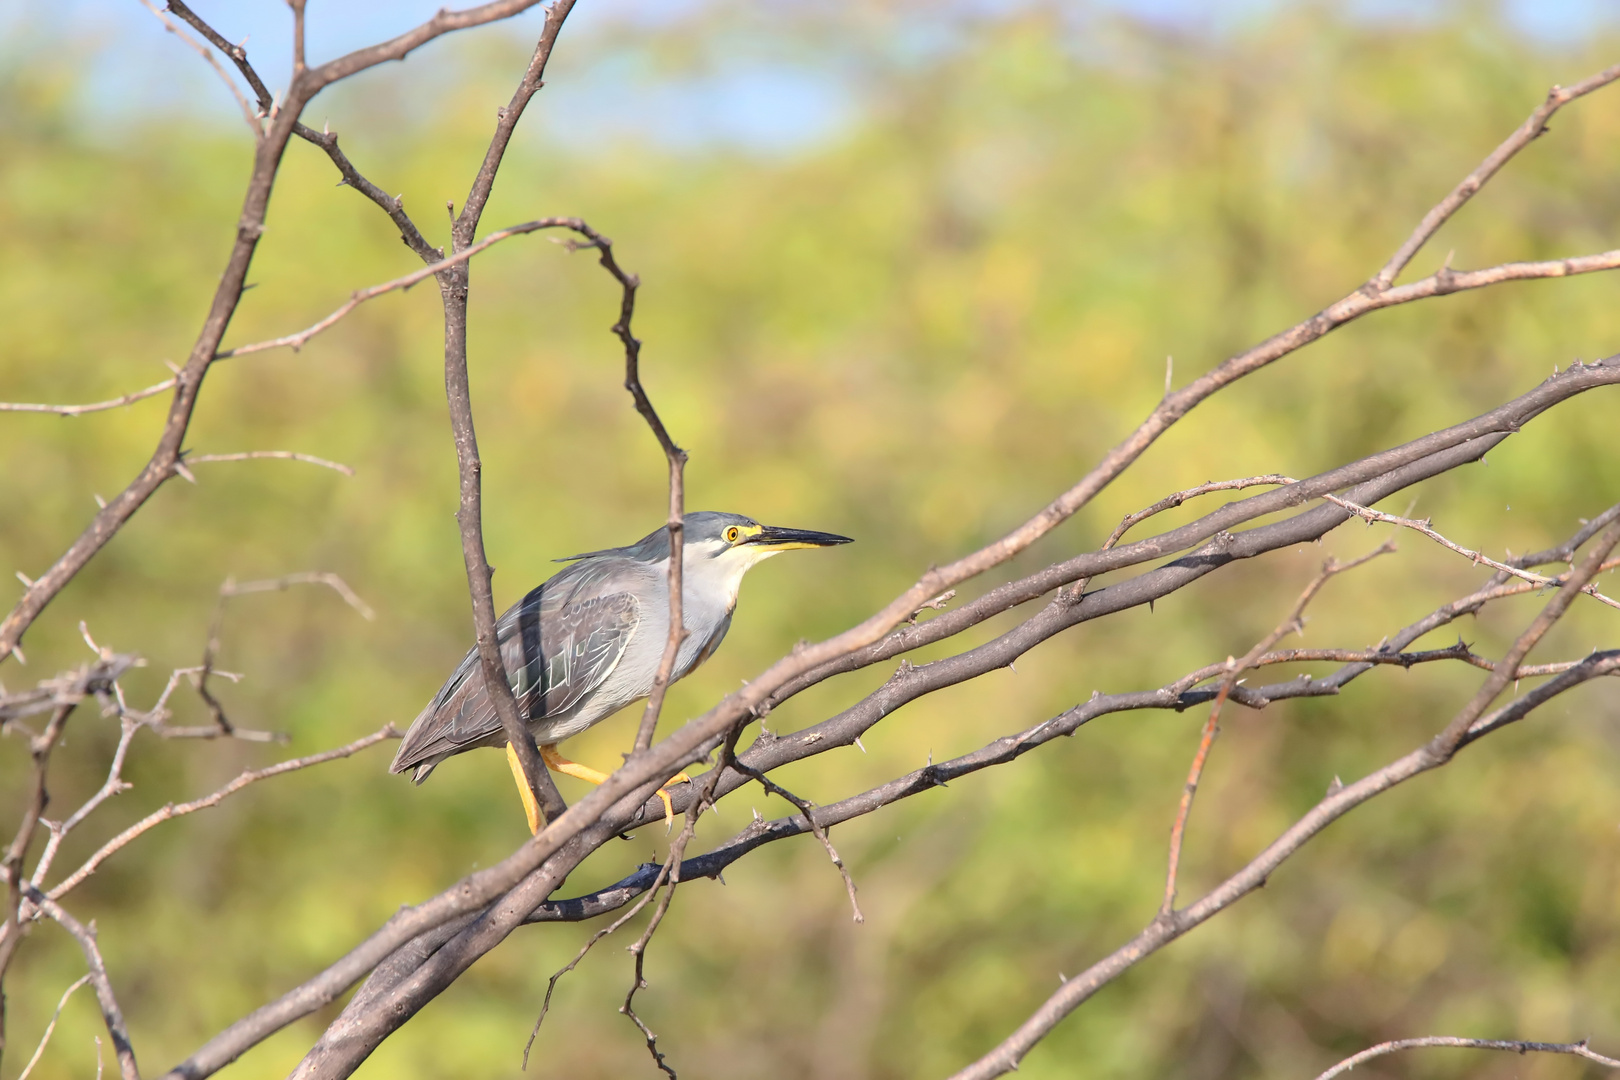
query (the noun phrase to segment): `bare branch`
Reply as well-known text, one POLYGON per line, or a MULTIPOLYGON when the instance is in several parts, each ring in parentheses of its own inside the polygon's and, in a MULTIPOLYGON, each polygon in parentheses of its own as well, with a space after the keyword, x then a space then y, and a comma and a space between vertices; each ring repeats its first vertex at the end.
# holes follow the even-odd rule
POLYGON ((87 817, 109 799, 129 789, 131 785, 124 781, 121 774, 129 747, 141 724, 125 715, 121 720, 120 738, 104 785, 66 820, 60 823, 42 819, 50 834, 46 846, 35 866, 30 882, 36 888, 41 887, 54 862, 55 857, 64 838, 87 817))
MULTIPOLYGON (((987 1080, 1015 1069, 1022 1057, 1062 1019, 1118 975, 1194 927, 1200 925, 1264 883, 1276 869, 1328 825, 1362 803, 1418 775, 1448 763, 1476 720, 1486 731, 1498 726, 1493 717, 1480 715, 1508 681, 1519 660, 1562 615, 1576 594, 1574 589, 1561 589, 1554 595, 1475 696, 1432 741, 1354 783, 1335 789, 1254 859, 1197 902, 1168 917, 1158 916, 1137 936, 1075 978, 1069 980, 1019 1028, 978 1061, 954 1075, 953 1080, 987 1080)), ((1620 652, 1594 657, 1549 683, 1560 693, 1586 679, 1620 668, 1620 652)), ((1569 581, 1578 590, 1620 539, 1620 525, 1611 525, 1569 581)), ((1516 711, 1521 715, 1553 696, 1545 693, 1534 702, 1518 701, 1501 712, 1516 711)))
MULTIPOLYGON (((1503 573, 1542 586, 1558 586, 1558 579, 1536 574, 1508 563, 1498 562, 1479 552, 1465 548, 1449 540, 1431 528, 1427 519, 1421 521, 1389 514, 1350 502, 1333 495, 1324 494, 1325 500, 1348 510, 1370 522, 1382 522, 1396 525, 1416 531, 1446 548, 1464 556, 1476 564, 1484 564, 1503 573)), ((1620 609, 1620 602, 1599 593, 1594 585, 1587 585, 1581 590, 1608 606, 1620 609)))
POLYGON ((266 211, 283 152, 304 107, 323 87, 380 63, 403 58, 417 47, 445 33, 506 18, 534 6, 539 0, 499 0, 462 11, 443 10, 416 28, 379 45, 355 51, 319 67, 296 72, 280 110, 274 110, 256 145, 254 165, 247 185, 233 247, 220 276, 206 316, 183 368, 176 375, 174 400, 152 456, 137 476, 97 514, 88 526, 46 572, 34 581, 0 624, 0 661, 12 654, 30 625, 50 602, 172 475, 194 412, 200 388, 238 304, 257 243, 263 232, 266 211))
MULTIPOLYGON (((669 909, 680 881, 680 872, 684 851, 695 834, 696 824, 703 811, 711 805, 718 771, 704 778, 702 790, 687 811, 681 832, 672 843, 662 876, 668 876, 668 885, 641 936, 628 949, 634 958, 632 981, 619 1011, 630 1019, 644 1038, 647 1049, 656 1067, 673 1080, 678 1080, 677 1074, 667 1062, 666 1055, 657 1049, 657 1036, 634 1010, 633 1003, 636 993, 648 985, 645 978, 645 960, 647 948, 669 909)), ((647 897, 658 895, 657 885, 647 897)))
POLYGON ((293 586, 308 584, 324 585, 332 589, 351 607, 368 620, 375 620, 375 611, 361 599, 343 579, 335 573, 310 571, 284 575, 278 578, 239 582, 229 579, 221 586, 220 596, 229 597, 275 591, 284 591, 293 586))
POLYGON ((288 451, 250 451, 224 454, 187 455, 183 460, 187 466, 202 463, 233 462, 266 459, 289 460, 313 464, 336 471, 346 476, 352 476, 356 473, 352 467, 312 455, 288 451))
POLYGON ((642 911, 658 893, 668 877, 674 860, 670 859, 658 869, 653 883, 630 909, 606 927, 599 930, 589 938, 569 963, 552 974, 549 979, 542 1005, 525 1046, 522 1057, 522 1067, 526 1070, 533 1045, 549 1010, 556 986, 563 976, 574 970, 596 944, 602 939, 611 935, 642 911))
POLYGON ((60 739, 67 720, 83 697, 66 697, 56 705, 43 731, 28 740, 32 766, 18 830, 0 862, 0 873, 7 887, 4 917, 0 924, 0 990, 18 948, 21 936, 22 902, 28 888, 24 875, 24 864, 49 798, 47 787, 49 759, 54 748, 60 739))
POLYGON ((426 263, 434 263, 444 258, 443 248, 434 248, 424 237, 404 209, 403 196, 390 196, 362 175, 339 147, 337 132, 317 132, 301 123, 295 126, 295 133, 324 150, 342 175, 341 183, 353 188, 384 210, 400 231, 402 241, 426 263))
POLYGON ((24 717, 52 710, 59 707, 76 705, 86 697, 104 694, 112 689, 118 677, 131 667, 138 666, 143 662, 133 654, 113 654, 99 658, 94 664, 41 681, 33 689, 12 694, 0 694, 0 723, 9 723, 24 717))
MULTIPOLYGON (((294 123, 294 133, 324 150, 339 170, 343 182, 360 192, 387 212, 400 230, 403 241, 426 262, 433 262, 442 257, 443 252, 430 246, 404 211, 402 197, 391 197, 362 176, 339 147, 337 134, 329 131, 317 132, 303 123, 294 123)), ((233 60, 256 94, 261 114, 268 117, 273 107, 273 96, 248 60, 245 49, 228 41, 179 0, 171 0, 170 9, 195 28, 217 48, 233 60)), ((298 29, 302 30, 303 10, 301 5, 296 14, 298 29)))
POLYGON ((1191 488, 1176 492, 1146 508, 1126 516, 1115 529, 1099 550, 1111 550, 1127 531, 1144 520, 1163 512, 1180 507, 1189 499, 1215 492, 1244 489, 1255 486, 1276 485, 1288 485, 1298 483, 1296 479, 1280 474, 1261 475, 1221 481, 1209 481, 1191 488))
POLYGON ((1168 855, 1166 881, 1159 917, 1165 919, 1173 918, 1180 858, 1186 825, 1206 761, 1217 731, 1221 710, 1243 672, 1248 670, 1283 637, 1303 630, 1303 612, 1328 580, 1340 573, 1353 569, 1395 550, 1393 542, 1387 542, 1368 554, 1343 564, 1330 558, 1302 593, 1288 616, 1238 660, 1228 658, 1224 677, 1201 735, 1200 741, 1186 781, 1172 829, 1168 855))
POLYGON ((63 416, 75 416, 118 408, 156 395, 174 387, 176 379, 170 378, 146 388, 104 401, 80 405, 64 405, 0 402, 0 412, 32 412, 53 414, 63 416))
POLYGON ((167 9, 181 18, 200 33, 212 44, 233 61, 254 92, 257 100, 259 115, 269 117, 273 107, 273 96, 248 61, 245 49, 241 46, 233 44, 223 37, 180 0, 168 0, 167 9))
POLYGON ((830 860, 840 873, 851 906, 853 922, 863 924, 865 919, 857 900, 856 887, 843 861, 832 844, 825 828, 816 821, 812 804, 771 780, 763 773, 740 761, 735 761, 734 766, 761 784, 767 792, 776 794, 793 805, 797 809, 828 855, 830 860))
POLYGON ((633 335, 631 325, 640 278, 621 269, 615 259, 610 239, 591 230, 581 230, 598 254, 599 262, 622 287, 620 314, 611 331, 622 340, 625 356, 624 385, 664 453, 668 469, 669 500, 667 526, 671 545, 668 567, 669 627, 665 646, 635 739, 634 750, 644 750, 651 744, 681 645, 688 635, 684 625, 683 602, 684 500, 684 467, 688 454, 675 444, 640 382, 639 361, 642 342, 633 335))
POLYGON ((197 41, 183 31, 160 9, 149 0, 138 0, 144 7, 162 22, 166 30, 199 54, 226 86, 237 103, 256 140, 262 138, 264 133, 255 110, 206 45, 197 41))
POLYGON ((288 0, 289 7, 293 10, 294 20, 293 47, 293 62, 292 66, 294 79, 300 76, 306 71, 305 54, 305 14, 306 0, 288 0))
POLYGON ((1585 1058, 1606 1067, 1620 1069, 1620 1061, 1591 1051, 1585 1040, 1566 1044, 1531 1042, 1512 1040, 1490 1040, 1437 1036, 1395 1040, 1377 1044, 1342 1061, 1320 1074, 1315 1080, 1329 1080, 1365 1062, 1387 1054, 1403 1050, 1430 1047, 1447 1047, 1511 1051, 1522 1055, 1533 1052, 1574 1055, 1585 1058))
POLYGON ((140 1080, 140 1075, 126 1025, 97 944, 93 925, 87 928, 53 901, 42 895, 30 886, 28 890, 29 899, 40 907, 44 914, 60 925, 74 937, 83 951, 108 1032, 113 1042, 123 1080, 140 1080))
POLYGON ((61 996, 57 1005, 33 1054, 16 1080, 26 1080, 41 1057, 54 1032, 58 1020, 67 1002, 73 993, 90 981, 91 976, 87 973, 68 986, 61 996))
POLYGON ((1490 705, 1511 683, 1513 674, 1523 659, 1569 608, 1578 594, 1596 574, 1608 555, 1620 542, 1620 521, 1608 527, 1597 539, 1585 558, 1569 575, 1567 587, 1559 589, 1537 617, 1515 642, 1471 701, 1429 745, 1429 750, 1441 760, 1450 759, 1470 729, 1490 705))
MULTIPOLYGON (((500 652, 489 565, 482 530, 481 464, 473 416, 468 373, 467 329, 471 255, 504 237, 498 232, 478 244, 473 241, 507 144, 529 100, 538 90, 558 34, 575 0, 559 0, 547 9, 544 26, 528 66, 509 105, 500 113, 495 132, 462 212, 451 225, 452 257, 432 269, 440 288, 444 317, 444 370, 447 402, 458 465, 459 502, 457 515, 477 648, 485 691, 526 780, 533 799, 549 822, 557 819, 566 809, 516 702, 500 652)), ((576 227, 571 219, 550 219, 553 226, 576 227)), ((366 1050, 353 1059, 353 1065, 364 1058, 366 1050)))
POLYGON ((51 900, 58 900, 86 880, 110 857, 158 824, 216 806, 226 798, 260 781, 350 756, 386 739, 399 738, 401 733, 390 722, 377 731, 340 747, 255 770, 245 770, 229 783, 210 794, 189 802, 167 804, 127 828, 103 845, 75 870, 45 894, 51 900))
POLYGON ((1443 224, 1455 213, 1516 154, 1546 131, 1547 121, 1565 104, 1608 85, 1620 77, 1620 63, 1606 69, 1569 88, 1554 86, 1546 98, 1517 129, 1443 199, 1427 213, 1408 239, 1369 283, 1370 288, 1381 289, 1389 287, 1415 255, 1443 224))
MULTIPOLYGON (((926 622, 905 626, 867 645, 818 664, 777 688, 755 712, 761 715, 802 690, 836 674, 855 670, 946 638, 987 619, 1076 580, 1168 557, 1220 536, 1241 524, 1297 506, 1322 494, 1355 485, 1364 486, 1454 448, 1475 447, 1470 459, 1479 457, 1557 401, 1595 386, 1620 384, 1619 358, 1569 367, 1513 401, 1464 422, 1279 489, 1233 502, 1192 522, 1152 538, 1070 558, 1028 576, 993 589, 972 602, 926 622)), ((1389 494, 1405 485, 1377 487, 1389 494)))
MULTIPOLYGON (((1264 485, 1293 485, 1299 482, 1279 473, 1223 481, 1212 481, 1174 493, 1146 508, 1126 516, 1110 535, 1099 550, 1103 551, 1112 550, 1126 532, 1142 521, 1163 512, 1180 507, 1186 500, 1213 492, 1235 490, 1264 485)), ((1067 587, 1073 596, 1080 596, 1091 577, 1082 577, 1067 587)))

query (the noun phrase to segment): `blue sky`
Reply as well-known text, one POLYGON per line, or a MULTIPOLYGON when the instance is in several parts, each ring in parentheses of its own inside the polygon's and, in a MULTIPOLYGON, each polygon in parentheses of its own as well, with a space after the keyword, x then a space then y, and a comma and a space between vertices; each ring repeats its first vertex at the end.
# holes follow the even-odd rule
MULTIPOLYGON (((697 70, 659 76, 631 60, 617 70, 610 62, 548 86, 555 113, 588 120, 582 127, 616 139, 645 139, 675 150, 723 146, 769 154, 786 153, 834 134, 854 117, 858 104, 836 69, 771 46, 768 31, 771 3, 808 3, 804 0, 757 0, 716 20, 729 28, 740 10, 747 13, 741 47, 721 49, 697 70)), ((90 73, 85 109, 106 118, 156 104, 227 118, 235 105, 198 58, 164 32, 162 24, 135 0, 0 0, 0 63, 11 63, 20 52, 54 49, 90 73)), ((307 45, 314 63, 398 33, 431 16, 442 0, 312 0, 307 45)), ((286 84, 291 20, 283 0, 195 0, 193 6, 233 41, 245 40, 251 57, 273 89, 286 84)), ((565 38, 608 36, 655 42, 660 28, 704 17, 711 0, 581 0, 570 19, 565 38)), ((1291 0, 1095 0, 1074 5, 1077 11, 1125 13, 1157 23, 1216 34, 1286 8, 1291 0)), ((1501 0, 1500 7, 1513 25, 1551 45, 1570 44, 1620 21, 1616 0, 1501 0)), ((918 40, 949 39, 965 17, 1019 6, 1030 0, 941 0, 931 6, 907 8, 905 25, 918 29, 918 40), (937 11, 937 26, 919 26, 919 11, 937 11)), ((1438 0, 1346 0, 1358 17, 1381 21, 1433 18, 1445 6, 1438 0)), ((532 40, 542 20, 537 8, 487 32, 532 40)), ((855 12, 861 0, 843 0, 855 12)))

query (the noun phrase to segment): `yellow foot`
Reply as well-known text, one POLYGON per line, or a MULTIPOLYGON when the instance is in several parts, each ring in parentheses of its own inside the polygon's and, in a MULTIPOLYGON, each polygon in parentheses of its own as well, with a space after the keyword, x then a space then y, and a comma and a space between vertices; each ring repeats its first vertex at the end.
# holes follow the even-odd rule
MULTIPOLYGON (((539 749, 545 764, 554 771, 583 780, 594 785, 599 785, 609 778, 607 774, 564 758, 558 753, 553 745, 542 745, 539 749)), ((657 793, 664 806, 667 828, 672 827, 673 821, 673 809, 667 790, 661 788, 657 793)), ((692 782, 687 773, 682 772, 670 779, 669 784, 692 782)), ((516 759, 513 754, 514 769, 516 759)))
POLYGON ((522 802, 528 825, 532 836, 538 832, 540 820, 539 808, 535 800, 517 754, 512 744, 508 743, 506 747, 506 756, 522 802))

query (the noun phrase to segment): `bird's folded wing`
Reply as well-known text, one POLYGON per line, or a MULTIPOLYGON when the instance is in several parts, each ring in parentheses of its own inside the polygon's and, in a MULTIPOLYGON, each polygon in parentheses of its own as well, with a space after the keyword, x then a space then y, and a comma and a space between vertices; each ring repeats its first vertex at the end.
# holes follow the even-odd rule
MULTIPOLYGON (((504 613, 496 626, 503 662, 522 716, 529 721, 555 716, 574 708, 615 669, 641 618, 639 601, 628 591, 592 595, 591 582, 567 582, 573 588, 553 589, 553 585, 566 584, 555 579, 504 613)), ((412 724, 390 769, 396 772, 495 737, 502 728, 481 679, 477 649, 470 650, 449 680, 412 724)))

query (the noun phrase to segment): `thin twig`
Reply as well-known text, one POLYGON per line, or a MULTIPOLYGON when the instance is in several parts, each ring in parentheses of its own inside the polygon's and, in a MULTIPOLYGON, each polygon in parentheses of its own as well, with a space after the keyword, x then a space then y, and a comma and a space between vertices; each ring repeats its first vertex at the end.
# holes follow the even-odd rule
POLYGON ((814 806, 772 780, 762 772, 737 760, 733 766, 755 780, 769 792, 778 795, 793 805, 800 813, 840 874, 851 906, 853 922, 860 924, 866 922, 858 903, 856 887, 843 861, 832 844, 825 828, 815 820, 814 806))
MULTIPOLYGON (((1098 551, 1111 550, 1130 529, 1144 520, 1183 505, 1188 499, 1219 491, 1239 490, 1255 486, 1296 484, 1297 480, 1280 474, 1268 474, 1222 481, 1211 481, 1171 494, 1148 507, 1128 515, 1119 523, 1098 551)), ((1079 597, 1091 578, 1083 577, 1065 588, 1070 594, 1079 597)))
POLYGON ((53 1034, 60 1016, 67 1002, 73 993, 91 980, 90 974, 86 973, 68 986, 61 996, 57 1005, 33 1054, 18 1076, 15 1080, 26 1080, 41 1057, 53 1034))
MULTIPOLYGON (((429 245, 404 210, 402 196, 390 197, 361 174, 338 146, 338 134, 328 131, 317 132, 303 123, 294 123, 294 133, 323 149, 338 168, 344 184, 351 186, 385 210, 400 230, 403 241, 427 263, 442 258, 443 252, 429 245)), ((195 28, 217 48, 231 58, 256 93, 262 115, 270 115, 274 98, 249 61, 244 48, 228 41, 179 0, 170 0, 169 8, 195 28)), ((298 16, 301 24, 302 10, 298 16)))
POLYGON ((495 244, 514 237, 555 228, 575 228, 583 223, 574 218, 552 217, 526 222, 488 234, 485 238, 436 262, 391 280, 351 293, 349 299, 325 317, 296 333, 218 351, 214 357, 216 361, 285 347, 298 351, 312 338, 343 319, 363 303, 389 293, 408 289, 447 270, 456 268, 495 244))
POLYGON ((1448 759, 1457 750, 1470 728, 1513 680, 1513 675, 1524 658, 1567 611, 1576 597, 1597 573, 1610 553, 1620 542, 1620 522, 1613 523, 1598 537, 1582 562, 1572 570, 1567 580, 1569 587, 1559 589, 1532 622, 1507 651, 1476 694, 1443 731, 1432 740, 1428 749, 1442 760, 1448 759))
POLYGON ((107 800, 130 789, 132 785, 122 779, 122 769, 133 737, 140 728, 140 722, 123 715, 120 719, 120 737, 104 784, 66 820, 60 823, 45 819, 41 820, 50 833, 46 846, 35 866, 30 882, 36 888, 41 887, 53 864, 61 844, 69 833, 107 800))
POLYGON ((182 0, 168 0, 167 9, 177 15, 200 33, 212 44, 234 62, 256 95, 260 115, 266 117, 271 114, 273 106, 273 95, 248 61, 245 49, 240 45, 232 44, 198 16, 182 0))
POLYGON ((338 134, 330 131, 317 132, 303 124, 295 126, 295 133, 324 150, 341 175, 340 184, 351 187, 384 210, 400 231, 402 241, 426 263, 433 263, 444 258, 443 249, 432 247, 405 211, 402 195, 391 196, 360 173, 347 156, 339 147, 338 134))
POLYGON ((174 387, 176 379, 170 378, 141 390, 131 392, 114 399, 81 405, 64 405, 0 402, 0 412, 23 412, 46 413, 69 417, 118 408, 159 394, 174 387))
MULTIPOLYGON (((1490 730, 1484 710, 1504 688, 1522 658, 1568 608, 1576 592, 1560 588, 1517 641, 1481 689, 1435 739, 1354 783, 1335 788, 1249 863, 1195 903, 1167 918, 1157 916, 1133 939, 1064 984, 1014 1032, 976 1062, 955 1074, 951 1080, 987 1080, 1015 1069, 1023 1056, 1063 1018, 1137 962, 1219 913, 1264 883, 1276 869, 1322 830, 1355 807, 1416 776, 1447 764, 1476 721, 1490 730)), ((1577 589, 1588 581, 1609 551, 1620 541, 1620 523, 1608 528, 1568 581, 1577 589)), ((1599 664, 1587 659, 1586 675, 1606 674, 1620 667, 1620 656, 1610 654, 1599 664)), ((1558 693, 1579 683, 1579 667, 1553 681, 1558 693)), ((1550 693, 1526 703, 1517 707, 1524 711, 1553 697, 1550 693)))
POLYGON ((1228 657, 1225 675, 1202 731, 1201 738, 1186 780, 1172 829, 1167 861, 1166 883, 1158 917, 1167 920, 1173 919, 1179 866, 1186 825, 1206 761, 1217 731, 1221 710, 1243 672, 1248 670, 1279 641, 1288 634, 1303 631, 1303 615, 1307 606, 1328 580, 1339 574, 1356 568, 1395 550, 1393 542, 1387 542, 1368 554, 1342 564, 1333 559, 1328 560, 1317 575, 1300 595, 1288 616, 1238 660, 1228 657))
POLYGON ((49 758, 61 736, 67 720, 77 706, 78 699, 67 699, 56 705, 43 731, 28 741, 32 767, 18 830, 0 862, 0 876, 4 877, 7 887, 4 917, 0 922, 0 991, 20 943, 23 914, 22 904, 28 888, 23 872, 25 860, 41 821, 49 798, 47 787, 49 758))
MULTIPOLYGON (((694 835, 697 823, 703 812, 712 804, 715 788, 722 770, 716 768, 702 779, 699 791, 686 812, 682 830, 671 845, 665 867, 659 874, 668 878, 668 884, 643 933, 628 949, 634 958, 632 981, 619 1011, 630 1019, 644 1038, 647 1049, 656 1067, 673 1080, 679 1080, 675 1071, 668 1063, 666 1055, 657 1049, 657 1036, 634 1010, 633 1001, 637 992, 648 986, 645 976, 646 950, 668 911, 681 880, 680 871, 685 850, 694 835)), ((732 745, 728 744, 725 759, 732 760, 732 745)), ((656 885, 648 897, 658 894, 656 885)))
POLYGON ((45 894, 52 900, 60 899, 93 874, 106 860, 140 836, 163 822, 216 806, 230 796, 259 781, 350 756, 384 740, 401 736, 391 721, 377 731, 339 747, 255 770, 246 770, 227 784, 206 796, 184 803, 169 803, 133 824, 105 843, 75 870, 45 894))
POLYGON ((79 944, 84 955, 108 1032, 113 1042, 123 1080, 141 1080, 125 1021, 97 944, 94 925, 86 927, 52 900, 44 896, 30 886, 28 890, 29 899, 41 909, 44 914, 63 927, 79 944))
POLYGON ((1620 78, 1620 63, 1589 77, 1572 87, 1553 86, 1546 98, 1515 131, 1433 208, 1425 216, 1408 239, 1369 283, 1372 288, 1388 288, 1415 255, 1443 224, 1463 206, 1515 155, 1547 130, 1546 123, 1563 105, 1604 87, 1620 78))
MULTIPOLYGON (((460 214, 451 222, 451 257, 418 271, 418 275, 433 274, 439 286, 444 320, 444 370, 446 399, 458 467, 458 524, 480 671, 485 693, 516 756, 535 803, 549 823, 565 812, 566 806, 544 764, 510 686, 500 649, 493 598, 492 575, 482 529, 482 466, 475 427, 468 370, 467 328, 471 270, 468 258, 504 237, 542 228, 579 226, 574 219, 547 219, 495 233, 478 243, 474 240, 510 139, 530 100, 539 89, 558 35, 575 0, 556 0, 547 10, 537 45, 507 107, 499 111, 495 129, 460 214)), ((367 1051, 355 1048, 357 1065, 367 1051)))
POLYGON ((1620 1069, 1620 1061, 1591 1051, 1585 1039, 1574 1043, 1550 1043, 1435 1036, 1388 1041, 1378 1044, 1345 1059, 1319 1075, 1315 1080, 1329 1080, 1365 1062, 1390 1053, 1410 1049, 1430 1047, 1448 1047, 1510 1051, 1521 1055, 1534 1052, 1573 1055, 1581 1057, 1606 1067, 1620 1069))
POLYGON ((227 600, 241 595, 284 590, 296 585, 312 584, 328 586, 367 620, 374 620, 375 613, 338 574, 328 572, 300 572, 276 578, 239 583, 229 576, 220 586, 201 662, 197 668, 188 669, 193 685, 213 721, 212 728, 195 729, 160 727, 161 733, 173 737, 226 737, 259 742, 286 742, 287 738, 284 734, 239 728, 228 719, 223 706, 209 688, 209 678, 216 673, 215 664, 220 647, 227 600))
POLYGON ((144 7, 162 22, 166 30, 198 53, 227 87, 240 108, 244 118, 257 140, 262 139, 264 134, 260 119, 255 110, 206 45, 197 41, 174 24, 165 12, 148 0, 138 0, 144 7))
MULTIPOLYGON (((1505 574, 1542 586, 1558 586, 1560 580, 1537 574, 1510 563, 1499 562, 1477 551, 1465 548, 1451 541, 1430 527, 1428 520, 1417 520, 1390 514, 1357 504, 1327 493, 1322 498, 1368 521, 1393 524, 1416 531, 1448 549, 1466 557, 1476 564, 1483 564, 1505 574)), ((1620 609, 1620 602, 1597 591, 1596 585, 1587 585, 1581 590, 1608 606, 1620 609)))
POLYGON ((284 451, 250 451, 224 454, 187 455, 183 460, 187 466, 202 463, 235 462, 264 459, 292 460, 316 465, 336 471, 346 476, 355 476, 355 471, 352 467, 326 459, 298 452, 284 451))
POLYGON ((606 927, 595 932, 568 963, 550 976, 542 1005, 524 1048, 521 1067, 526 1071, 531 1051, 549 1009, 556 987, 561 978, 575 969, 588 953, 600 940, 611 935, 639 913, 656 895, 670 874, 673 860, 667 860, 660 868, 652 885, 630 909, 606 927))
POLYGON ((220 594, 223 598, 274 591, 284 591, 296 585, 315 584, 327 586, 339 595, 343 601, 369 621, 376 618, 376 612, 359 597, 343 578, 335 573, 310 571, 284 575, 278 578, 239 582, 229 579, 221 586, 220 594))
MULTIPOLYGON (((593 934, 570 962, 550 977, 542 1006, 524 1048, 522 1066, 526 1070, 531 1050, 549 1008, 556 987, 561 978, 573 970, 599 941, 615 932, 647 906, 659 893, 666 881, 671 882, 667 897, 672 898, 675 884, 679 881, 681 858, 695 831, 696 820, 712 803, 713 792, 719 773, 715 771, 704 779, 693 805, 688 809, 682 831, 671 843, 670 854, 663 865, 657 868, 656 875, 648 888, 629 910, 606 927, 593 934)), ((640 960, 652 933, 668 906, 666 901, 654 922, 632 950, 637 956, 637 982, 642 984, 640 960)), ((631 1010, 630 1015, 641 1028, 640 1020, 631 1010)), ((662 1058, 654 1049, 655 1059, 661 1062, 662 1058)), ((643 1028, 643 1034, 655 1039, 643 1028)))

